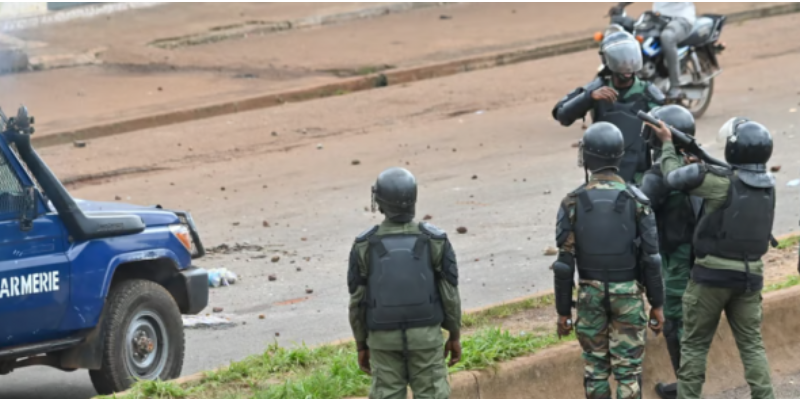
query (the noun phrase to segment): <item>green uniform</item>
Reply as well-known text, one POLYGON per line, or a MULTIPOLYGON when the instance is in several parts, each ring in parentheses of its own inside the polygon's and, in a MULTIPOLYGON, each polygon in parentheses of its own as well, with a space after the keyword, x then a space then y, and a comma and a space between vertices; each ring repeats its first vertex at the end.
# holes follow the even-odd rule
MULTIPOLYGON (((762 299, 759 291, 748 291, 743 288, 739 289, 713 287, 690 281, 683 297, 684 334, 681 343, 681 365, 679 370, 678 399, 700 399, 705 376, 707 354, 724 310, 736 341, 745 370, 745 377, 751 389, 752 399, 769 399, 774 398, 770 376, 770 371, 761 334, 762 299)), ((706 173, 701 184, 688 193, 704 199, 704 213, 709 214, 719 209, 726 203, 731 182, 729 178, 711 173, 706 173)), ((751 275, 763 276, 763 264, 761 260, 750 262, 722 258, 709 255, 695 259, 695 264, 710 269, 744 272, 749 271, 751 275)), ((680 158, 671 142, 664 142, 661 164, 665 176, 682 166, 680 158)))
MULTIPOLYGON (((461 325, 461 307, 458 287, 442 276, 442 266, 446 247, 450 245, 447 239, 439 239, 431 238, 431 262, 438 277, 437 282, 444 310, 445 318, 441 326, 411 328, 405 331, 408 359, 404 353, 403 332, 399 330, 381 331, 368 331, 366 319, 366 309, 363 303, 367 292, 366 286, 361 285, 351 294, 349 308, 351 326, 356 342, 369 347, 372 375, 372 383, 369 399, 406 399, 408 385, 417 399, 449 399, 450 389, 447 379, 448 374, 443 353, 444 338, 442 328, 452 333, 458 333, 461 325)), ((355 264, 362 279, 367 279, 369 260, 368 241, 356 242, 351 251, 351 267, 355 264)), ((378 228, 374 235, 421 234, 418 222, 396 223, 386 220, 378 228)))
MULTIPOLYGON (((637 399, 641 397, 641 378, 647 321, 643 296, 644 288, 639 281, 619 282, 608 283, 608 309, 605 304, 606 286, 602 281, 580 279, 579 283, 576 320, 575 326, 577 337, 583 350, 583 358, 585 362, 584 376, 586 395, 587 399, 610 399, 612 395, 608 379, 613 373, 618 383, 617 390, 617 399, 637 399)), ((620 177, 613 175, 593 175, 585 186, 585 190, 625 190, 627 186, 620 177)), ((572 227, 576 225, 576 208, 579 204, 575 195, 569 194, 562 202, 562 209, 566 210, 572 227)), ((575 255, 576 249, 575 233, 571 231, 560 246, 560 251, 575 255)), ((637 201, 637 219, 651 213, 651 208, 637 201)))

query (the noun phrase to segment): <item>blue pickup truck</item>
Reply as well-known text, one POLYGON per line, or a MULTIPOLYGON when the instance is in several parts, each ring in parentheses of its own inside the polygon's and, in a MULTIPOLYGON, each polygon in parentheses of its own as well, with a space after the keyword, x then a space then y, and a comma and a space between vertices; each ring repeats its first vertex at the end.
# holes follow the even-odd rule
POLYGON ((191 264, 205 253, 190 213, 163 209, 158 205, 149 207, 75 200, 30 145, 33 119, 22 106, 15 117, 8 118, 0 111, 0 286, 0 376, 27 366, 49 366, 65 371, 87 369, 97 393, 106 394, 127 390, 135 380, 173 379, 181 375, 185 346, 182 314, 197 314, 208 305, 208 272, 191 264))

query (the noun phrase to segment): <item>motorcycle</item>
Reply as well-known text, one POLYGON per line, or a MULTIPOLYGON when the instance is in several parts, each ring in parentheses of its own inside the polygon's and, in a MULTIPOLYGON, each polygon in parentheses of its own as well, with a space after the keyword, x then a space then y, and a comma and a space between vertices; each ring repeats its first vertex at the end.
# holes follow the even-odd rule
MULTIPOLYGON (((713 94, 715 77, 722 72, 717 57, 725 48, 724 44, 718 41, 726 18, 724 15, 705 14, 698 17, 689 36, 678 45, 678 52, 681 72, 680 86, 685 96, 679 102, 690 111, 696 119, 701 117, 707 110, 713 94)), ((615 32, 624 31, 633 35, 641 44, 643 56, 643 67, 637 75, 640 79, 650 81, 665 93, 670 89, 669 74, 660 41, 660 34, 671 19, 666 16, 646 10, 636 21, 628 17, 624 9, 620 12, 610 12, 610 25, 602 32, 596 33, 594 39, 599 42, 604 37, 615 32)), ((600 71, 605 68, 601 64, 600 71)))

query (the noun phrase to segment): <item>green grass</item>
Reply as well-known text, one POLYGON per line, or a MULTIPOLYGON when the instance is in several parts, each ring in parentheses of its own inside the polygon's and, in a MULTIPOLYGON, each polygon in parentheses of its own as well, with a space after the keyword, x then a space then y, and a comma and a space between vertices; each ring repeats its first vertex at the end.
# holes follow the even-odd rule
POLYGON ((554 298, 553 294, 548 294, 540 297, 530 298, 523 301, 509 304, 505 304, 490 308, 479 312, 471 313, 466 313, 462 315, 462 326, 465 328, 477 328, 488 325, 497 320, 509 317, 513 315, 524 311, 554 305, 554 298))
POLYGON ((766 293, 783 289, 789 288, 795 286, 800 285, 800 277, 796 276, 789 276, 782 281, 777 283, 770 284, 765 287, 762 292, 766 293))
POLYGON ((788 237, 779 241, 778 244, 777 249, 782 250, 791 248, 797 246, 800 242, 800 235, 795 235, 788 237))

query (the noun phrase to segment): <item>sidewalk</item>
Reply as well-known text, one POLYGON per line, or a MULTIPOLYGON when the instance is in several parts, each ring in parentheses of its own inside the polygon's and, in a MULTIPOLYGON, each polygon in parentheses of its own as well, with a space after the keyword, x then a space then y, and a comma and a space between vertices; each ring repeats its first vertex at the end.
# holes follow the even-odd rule
MULTIPOLYGON (((358 3, 287 3, 249 4, 196 3, 168 5, 131 11, 109 17, 46 26, 13 34, 21 39, 79 52, 97 48, 107 48, 99 55, 104 64, 87 67, 45 71, 0 77, 7 112, 21 103, 26 104, 39 121, 38 136, 84 129, 93 126, 222 103, 291 90, 335 83, 376 72, 428 65, 516 49, 546 46, 589 37, 608 22, 605 16, 609 3, 465 3, 418 9, 396 14, 307 29, 295 29, 206 44, 184 45, 170 49, 147 45, 164 39, 186 37, 251 21, 281 21, 301 19, 303 15, 355 12, 358 3)), ((772 6, 777 3, 698 3, 698 12, 729 13, 772 6)), ((631 5, 630 12, 634 16, 650 6, 645 3, 631 5)), ((140 120, 141 127, 151 127, 154 121, 140 120)), ((234 113, 238 105, 225 105, 234 113)), ((128 130, 138 127, 129 123, 128 130)))

